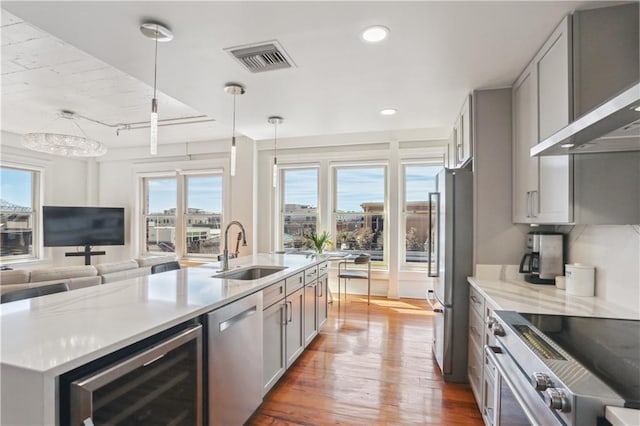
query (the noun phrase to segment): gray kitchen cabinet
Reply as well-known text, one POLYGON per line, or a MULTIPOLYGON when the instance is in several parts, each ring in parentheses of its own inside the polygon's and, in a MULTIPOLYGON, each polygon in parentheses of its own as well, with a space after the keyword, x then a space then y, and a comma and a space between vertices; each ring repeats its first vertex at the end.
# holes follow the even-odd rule
POLYGON ((304 301, 305 305, 304 312, 305 318, 304 323, 305 347, 317 336, 319 329, 319 295, 321 294, 318 289, 320 282, 319 277, 320 273, 326 274, 328 263, 326 262, 305 270, 305 290, 304 301))
POLYGON ((532 193, 537 192, 538 170, 538 157, 531 158, 529 152, 530 148, 537 143, 537 104, 536 87, 537 75, 535 67, 531 64, 524 71, 513 86, 513 99, 512 103, 513 115, 513 223, 527 223, 532 221, 531 204, 532 193))
POLYGON ((452 158, 449 163, 451 168, 457 168, 462 167, 468 163, 472 157, 472 144, 471 115, 471 95, 468 95, 465 100, 454 124, 451 147, 452 147, 450 154, 452 158))
MULTIPOLYGON (((601 104, 637 82, 640 78, 639 19, 639 6, 637 2, 576 11, 564 18, 513 85, 513 223, 566 224, 618 224, 637 223, 637 205, 627 199, 627 191, 618 190, 621 175, 627 175, 623 180, 634 182, 637 175, 637 163, 627 160, 617 161, 614 156, 585 154, 530 157, 530 148, 568 125, 601 104), (598 211, 598 204, 607 206, 616 205, 621 214, 591 213, 594 206, 598 211), (616 169, 616 174, 599 173, 601 169, 616 169), (628 164, 624 170, 618 171, 622 164, 628 164), (591 165, 598 163, 598 168, 594 171, 591 165)), ((621 160, 626 154, 616 154, 621 160)))
POLYGON ((468 376, 471 388, 475 398, 480 407, 482 398, 483 363, 484 331, 484 322, 482 317, 484 309, 484 298, 472 287, 470 287, 469 298, 469 315, 468 338, 468 376))
POLYGON ((327 299, 328 281, 328 262, 323 262, 266 288, 262 291, 264 304, 263 321, 263 395, 268 392, 300 355, 317 334, 321 326, 326 322, 328 311, 327 299))
POLYGON ((300 273, 268 287, 263 290, 264 309, 263 316, 263 395, 267 393, 280 378, 288 368, 304 350, 304 273, 300 273))
POLYGON ((304 293, 304 325, 305 347, 314 339, 318 332, 318 300, 317 296, 318 292, 318 280, 316 279, 311 283, 305 284, 304 293))
POLYGON ((570 156, 530 157, 530 149, 540 141, 568 124, 571 117, 571 90, 570 83, 571 69, 570 54, 570 16, 564 18, 531 62, 515 82, 513 88, 513 222, 518 223, 572 223, 572 162, 570 156))
POLYGON ((495 339, 492 333, 492 313, 495 308, 489 300, 485 299, 475 287, 470 286, 469 297, 468 356, 468 376, 471 388, 486 425, 493 425, 495 421, 494 382, 495 372, 491 371, 492 366, 487 361, 484 350, 485 345, 495 345, 495 339))
MULTIPOLYGON (((262 312, 263 343, 262 347, 263 369, 263 395, 267 393, 304 350, 304 286, 300 286, 303 278, 302 273, 263 289, 263 299, 275 293, 280 294, 280 286, 296 289, 291 293, 280 298, 262 312)), ((269 300, 273 302, 273 298, 269 300)))
POLYGON ((263 310, 263 387, 262 391, 263 395, 267 393, 286 371, 286 360, 285 356, 286 346, 285 335, 286 337, 286 331, 285 301, 283 297, 278 302, 263 310))
POLYGON ((323 327, 326 322, 328 318, 328 275, 324 275, 319 277, 318 281, 317 290, 318 312, 318 332, 323 327))
POLYGON ((299 289, 290 295, 287 295, 286 300, 288 307, 286 311, 287 318, 285 319, 286 323, 286 365, 288 369, 304 350, 305 346, 304 325, 304 287, 299 289))

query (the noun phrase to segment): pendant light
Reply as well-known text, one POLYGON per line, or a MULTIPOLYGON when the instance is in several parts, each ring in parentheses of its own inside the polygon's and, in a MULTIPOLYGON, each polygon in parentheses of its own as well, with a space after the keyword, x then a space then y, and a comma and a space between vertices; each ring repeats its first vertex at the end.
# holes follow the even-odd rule
POLYGON ((246 92, 242 85, 235 83, 229 83, 224 88, 225 92, 233 95, 233 103, 232 140, 230 158, 230 175, 235 177, 236 171, 236 147, 235 126, 236 104, 236 95, 242 95, 246 92))
POLYGON ((278 116, 272 116, 268 118, 268 122, 274 125, 274 152, 273 175, 273 187, 276 188, 277 186, 278 177, 277 158, 277 126, 283 122, 283 118, 278 116))
POLYGON ((147 22, 140 25, 140 30, 144 36, 155 41, 154 66, 154 79, 153 96, 151 105, 150 124, 150 155, 157 155, 158 131, 158 124, 157 101, 156 93, 157 91, 157 60, 158 42, 170 42, 173 38, 173 34, 167 27, 155 22, 147 22))

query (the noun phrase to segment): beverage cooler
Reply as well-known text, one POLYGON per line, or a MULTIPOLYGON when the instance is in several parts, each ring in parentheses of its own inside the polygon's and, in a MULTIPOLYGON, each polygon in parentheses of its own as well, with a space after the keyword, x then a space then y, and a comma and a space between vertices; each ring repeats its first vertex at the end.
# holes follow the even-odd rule
POLYGON ((189 323, 175 328, 107 356, 63 375, 60 380, 60 425, 152 425, 185 424, 197 426, 203 424, 202 347, 202 325, 195 323, 189 323))

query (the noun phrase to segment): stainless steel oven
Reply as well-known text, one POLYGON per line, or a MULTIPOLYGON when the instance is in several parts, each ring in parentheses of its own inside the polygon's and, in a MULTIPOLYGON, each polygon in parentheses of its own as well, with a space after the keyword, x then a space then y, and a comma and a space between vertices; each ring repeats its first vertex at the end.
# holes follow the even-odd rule
POLYGON ((633 383, 640 382, 637 347, 637 328, 640 322, 572 317, 531 315, 505 311, 494 311, 491 331, 495 337, 495 346, 485 346, 486 369, 489 374, 493 374, 493 405, 485 408, 484 416, 487 423, 497 425, 596 425, 603 416, 606 405, 631 407, 638 402, 638 387, 633 383), (623 347, 629 349, 627 358, 622 358, 623 347), (615 333, 616 327, 627 332, 615 333), (603 334, 597 334, 598 327, 603 330, 603 334), (612 374, 613 370, 623 370, 621 375, 616 371, 612 374))
POLYGON ((485 409, 484 417, 487 424, 498 426, 503 425, 515 426, 526 425, 548 425, 561 424, 551 413, 542 400, 532 391, 529 382, 525 381, 521 372, 510 357, 497 346, 485 346, 485 356, 488 373, 493 380, 493 386, 488 388, 493 392, 491 399, 493 406, 488 405, 485 409))
POLYGON ((202 325, 192 324, 143 348, 136 347, 134 352, 112 362, 108 365, 76 379, 71 378, 67 387, 69 411, 67 416, 61 420, 61 424, 69 423, 74 426, 105 425, 203 425, 202 391, 202 325))

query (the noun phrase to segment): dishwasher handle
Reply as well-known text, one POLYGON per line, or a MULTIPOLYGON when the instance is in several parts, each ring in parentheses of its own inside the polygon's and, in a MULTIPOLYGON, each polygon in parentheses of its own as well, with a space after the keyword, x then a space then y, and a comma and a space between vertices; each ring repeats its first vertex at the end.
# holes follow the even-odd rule
POLYGON ((219 322, 219 332, 223 332, 231 327, 236 324, 253 315, 257 313, 257 306, 255 305, 241 312, 226 320, 219 322))

